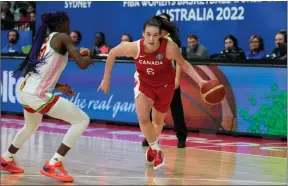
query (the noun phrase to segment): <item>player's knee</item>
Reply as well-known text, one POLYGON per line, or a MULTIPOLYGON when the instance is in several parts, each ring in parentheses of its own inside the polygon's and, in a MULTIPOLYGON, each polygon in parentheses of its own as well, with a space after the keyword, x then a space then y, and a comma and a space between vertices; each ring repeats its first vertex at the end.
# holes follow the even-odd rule
POLYGON ((150 116, 149 114, 151 113, 141 112, 143 111, 137 111, 137 115, 139 124, 143 125, 146 124, 151 123, 150 116))
POLYGON ((158 126, 164 125, 164 121, 152 121, 152 124, 158 126))
POLYGON ((40 122, 39 124, 34 126, 33 131, 34 132, 36 132, 40 126, 40 122))
POLYGON ((39 127, 34 127, 32 132, 36 132, 37 131, 39 127))
POLYGON ((35 128, 34 127, 30 127, 24 126, 22 129, 22 131, 28 135, 30 135, 37 130, 38 128, 35 130, 35 128))
POLYGON ((138 117, 139 123, 140 124, 142 125, 151 124, 151 121, 149 116, 145 117, 140 117, 142 116, 138 117))
POLYGON ((83 127, 84 128, 86 129, 88 126, 90 122, 90 118, 89 117, 86 113, 82 112, 81 115, 81 117, 79 117, 79 121, 80 119, 79 124, 80 122, 83 127))

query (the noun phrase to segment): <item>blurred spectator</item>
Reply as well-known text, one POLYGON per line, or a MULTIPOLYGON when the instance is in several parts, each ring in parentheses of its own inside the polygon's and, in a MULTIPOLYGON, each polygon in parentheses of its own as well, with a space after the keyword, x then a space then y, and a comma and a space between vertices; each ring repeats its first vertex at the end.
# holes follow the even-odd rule
POLYGON ((266 54, 265 52, 263 38, 261 36, 257 35, 252 35, 249 42, 250 44, 250 50, 247 54, 247 59, 261 59, 265 58, 266 54))
POLYGON ((82 36, 80 32, 81 31, 75 30, 70 32, 70 37, 74 44, 78 51, 79 50, 83 48, 85 47, 81 46, 80 45, 82 40, 82 36))
POLYGON ((93 56, 95 56, 99 54, 108 54, 109 52, 109 48, 107 44, 106 45, 106 41, 105 36, 103 32, 99 32, 97 33, 96 33, 95 37, 95 41, 92 49, 90 50, 92 51, 91 54, 93 56))
POLYGON ((35 10, 35 4, 34 3, 30 3, 27 8, 27 11, 28 13, 35 12, 36 8, 35 10))
POLYGON ((8 1, 4 1, 1 5, 1 19, 3 20, 7 20, 12 21, 14 20, 14 16, 10 9, 11 7, 11 3, 8 1))
POLYGON ((209 58, 208 51, 204 46, 199 44, 198 41, 198 37, 196 35, 192 34, 190 34, 187 38, 188 47, 186 48, 187 58, 189 60, 193 59, 194 58, 209 58))
POLYGON ((21 23, 17 24, 17 29, 20 30, 25 29, 30 27, 29 20, 30 22, 30 16, 26 10, 25 8, 21 8, 19 11, 19 22, 21 23))
POLYGON ((122 34, 121 38, 121 42, 132 42, 132 38, 129 34, 125 33, 123 34, 122 34))
POLYGON ((26 10, 28 8, 28 4, 27 3, 29 2, 21 1, 15 1, 14 6, 14 12, 17 13, 18 13, 20 9, 24 8, 26 10))
POLYGON ((36 20, 36 13, 37 12, 34 11, 30 12, 30 20, 31 22, 35 22, 36 20))
POLYGON ((22 48, 18 43, 19 39, 19 35, 18 31, 14 30, 10 30, 8 33, 8 39, 9 43, 8 45, 3 47, 1 53, 22 53, 22 48))
POLYGON ((30 12, 30 24, 29 22, 30 26, 30 30, 32 30, 33 34, 34 37, 35 35, 35 30, 36 32, 35 28, 36 24, 35 25, 36 19, 36 13, 37 12, 34 11, 30 12))
POLYGON ((13 22, 11 21, 14 21, 14 16, 12 12, 10 11, 11 5, 12 4, 8 1, 4 1, 3 3, 2 1, 1 8, 1 29, 5 30, 9 30, 13 28, 13 22))
POLYGON ((245 53, 244 52, 238 45, 238 41, 236 37, 230 34, 231 35, 227 35, 224 39, 224 46, 225 46, 224 50, 221 51, 221 57, 227 58, 230 59, 246 59, 245 53))
POLYGON ((279 46, 279 51, 280 55, 278 59, 283 60, 287 60, 287 43, 280 43, 279 46))
POLYGON ((287 55, 287 51, 286 54, 285 54, 284 50, 282 48, 284 47, 285 49, 285 43, 286 45, 286 49, 287 47, 287 31, 283 30, 282 30, 278 32, 275 37, 275 42, 276 48, 274 48, 270 55, 271 57, 272 58, 281 57, 285 55, 287 55), (284 52, 281 52, 281 48, 283 51, 284 52), (282 47, 280 47, 281 45, 282 47))
POLYGON ((25 10, 27 9, 21 8, 19 11, 19 21, 29 21, 30 19, 27 11, 25 10))

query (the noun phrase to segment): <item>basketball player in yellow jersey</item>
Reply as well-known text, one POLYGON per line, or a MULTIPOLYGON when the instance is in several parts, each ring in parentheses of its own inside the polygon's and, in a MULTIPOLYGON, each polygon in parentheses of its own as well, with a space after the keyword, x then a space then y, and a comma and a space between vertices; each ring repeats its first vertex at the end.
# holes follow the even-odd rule
POLYGON ((66 154, 86 129, 90 121, 89 117, 82 110, 72 103, 61 97, 51 94, 54 88, 63 94, 74 95, 73 91, 69 86, 59 84, 58 80, 68 61, 68 53, 75 60, 80 69, 86 69, 89 65, 94 64, 90 57, 82 57, 75 47, 72 41, 68 35, 69 29, 69 19, 65 12, 54 12, 41 15, 42 23, 37 33, 30 52, 26 58, 15 71, 14 74, 23 73, 25 78, 20 88, 19 93, 24 109, 24 113, 25 123, 23 128, 18 132, 9 148, 1 157, 1 164, 0 169, 6 171, 13 173, 23 173, 24 171, 16 162, 14 158, 17 152, 23 145, 26 140, 30 138, 33 132, 37 130, 40 125, 43 115, 46 114, 54 118, 60 119, 70 123, 71 127, 66 134, 59 148, 49 162, 47 161, 40 171, 44 175, 58 180, 71 182, 75 179, 68 174, 64 167, 62 162, 66 154), (46 33, 48 28, 51 33, 46 38, 46 33))

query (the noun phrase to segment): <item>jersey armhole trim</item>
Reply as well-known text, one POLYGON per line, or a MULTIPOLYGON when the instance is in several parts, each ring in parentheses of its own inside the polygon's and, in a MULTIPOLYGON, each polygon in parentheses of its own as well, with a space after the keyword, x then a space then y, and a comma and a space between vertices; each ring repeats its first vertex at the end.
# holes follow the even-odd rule
POLYGON ((139 58, 140 52, 140 40, 138 40, 137 43, 137 55, 133 58, 135 59, 139 58))
POLYGON ((53 47, 52 47, 51 43, 53 38, 55 38, 53 37, 59 33, 55 33, 55 35, 54 33, 49 42, 49 45, 54 52, 62 56, 65 56, 58 51, 58 50, 53 47))

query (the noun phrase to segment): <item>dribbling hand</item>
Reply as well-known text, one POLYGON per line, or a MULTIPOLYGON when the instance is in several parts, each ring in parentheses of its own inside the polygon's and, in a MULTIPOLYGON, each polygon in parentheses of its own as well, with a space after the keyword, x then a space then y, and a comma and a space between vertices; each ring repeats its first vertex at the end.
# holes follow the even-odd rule
MULTIPOLYGON (((200 82, 199 85, 200 91, 201 89, 201 88, 204 84, 208 82, 207 80, 204 80, 200 82)), ((203 101, 205 101, 205 99, 201 93, 200 92, 200 96, 203 101)))
POLYGON ((199 84, 200 89, 204 84, 208 82, 207 80, 202 80, 199 84))
POLYGON ((110 85, 110 81, 104 80, 102 80, 101 84, 99 85, 101 86, 99 86, 97 91, 99 92, 100 88, 105 94, 107 94, 109 93, 110 85))

